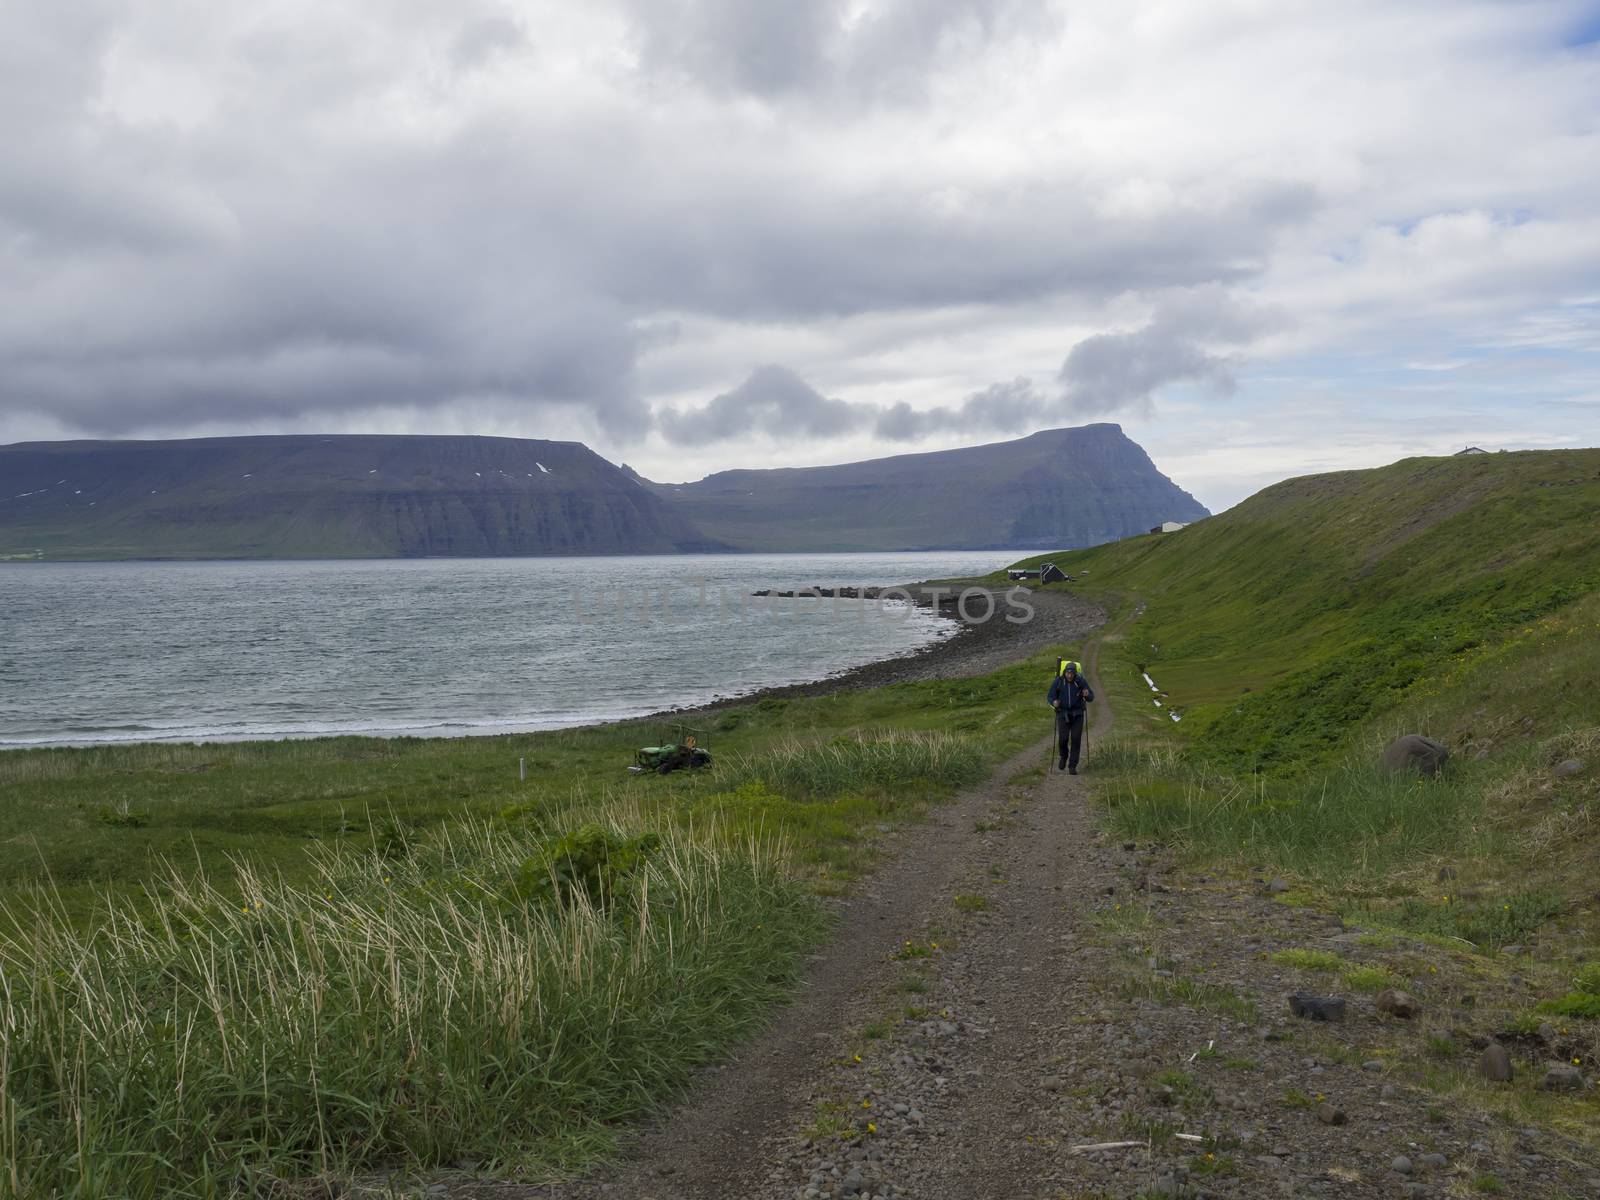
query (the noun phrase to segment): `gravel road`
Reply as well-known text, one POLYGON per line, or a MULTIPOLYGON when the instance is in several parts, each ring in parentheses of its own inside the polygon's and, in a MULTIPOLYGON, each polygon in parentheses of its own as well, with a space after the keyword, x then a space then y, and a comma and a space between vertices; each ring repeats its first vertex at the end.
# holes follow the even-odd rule
MULTIPOLYGON (((1280 902, 1266 880, 1217 879, 1181 869, 1160 847, 1115 841, 1100 833, 1091 800, 1096 748, 1112 725, 1102 692, 1080 778, 1047 769, 1044 741, 1001 765, 989 781, 935 810, 929 822, 889 834, 886 861, 841 904, 838 934, 813 961, 800 994, 728 1062, 704 1072, 687 1095, 634 1140, 623 1160, 587 1178, 549 1186, 450 1179, 431 1185, 432 1194, 505 1200, 1034 1200, 1097 1197, 1460 1197, 1489 1192, 1518 1197, 1600 1197, 1600 1172, 1576 1144, 1547 1129, 1521 1128, 1417 1089, 1409 1063, 1460 1036, 1460 1065, 1475 1061, 1461 998, 1423 976, 1407 980, 1422 1014, 1407 1020, 1379 1011, 1371 995, 1351 995, 1347 1020, 1327 1025, 1291 1018, 1284 998, 1305 980, 1269 957, 1286 948, 1324 949, 1359 963, 1393 951, 1326 915, 1280 902)), ((974 669, 992 649, 1014 661, 1022 644, 970 641, 974 669)), ((1064 598, 1056 629, 1094 614, 1064 598)), ((1516 1047, 1519 1071, 1543 1070, 1538 1048, 1516 1047)), ((1098 646, 1084 655, 1095 680, 1098 646)))

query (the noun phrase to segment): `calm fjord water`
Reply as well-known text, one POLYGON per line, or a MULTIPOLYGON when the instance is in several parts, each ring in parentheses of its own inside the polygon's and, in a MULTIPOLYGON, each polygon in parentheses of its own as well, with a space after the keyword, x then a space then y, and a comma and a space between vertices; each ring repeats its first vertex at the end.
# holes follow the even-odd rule
POLYGON ((339 733, 442 736, 549 728, 630 716, 774 685, 812 680, 948 636, 954 627, 920 609, 748 598, 758 588, 882 585, 987 572, 1015 558, 1003 552, 307 562, 28 564, 0 566, 0 747, 129 741, 261 738, 339 733))

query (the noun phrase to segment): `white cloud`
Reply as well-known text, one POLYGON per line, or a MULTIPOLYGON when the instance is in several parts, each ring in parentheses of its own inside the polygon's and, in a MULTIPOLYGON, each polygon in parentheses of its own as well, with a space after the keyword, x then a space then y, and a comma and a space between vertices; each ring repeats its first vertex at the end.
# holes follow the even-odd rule
POLYGON ((1220 442, 1196 466, 1224 492, 1231 452, 1239 480, 1317 460, 1326 436, 1298 418, 1307 382, 1374 453, 1410 444, 1408 363, 1462 395, 1435 394, 1424 411, 1441 433, 1563 438, 1597 390, 1595 298, 1600 291, 1600 53, 1566 43, 1589 6, 1567 1, 1409 0, 1044 3, 1040 0, 803 0, 761 7, 711 0, 427 4, 294 0, 270 6, 0 2, 0 437, 353 427, 576 435, 665 479, 736 465, 862 457, 916 438, 933 447, 1112 412, 1157 445, 1183 446, 1197 384, 1213 389, 1200 408, 1220 442), (727 437, 672 443, 651 415, 716 409, 727 437), (1286 440, 1254 452, 1248 429, 1280 427, 1286 440), (816 420, 776 420, 799 402, 816 420))

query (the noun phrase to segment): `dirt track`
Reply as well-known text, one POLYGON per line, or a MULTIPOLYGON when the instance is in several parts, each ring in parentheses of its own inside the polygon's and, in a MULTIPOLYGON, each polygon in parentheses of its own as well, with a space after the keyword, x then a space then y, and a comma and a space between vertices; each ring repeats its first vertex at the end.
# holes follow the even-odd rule
MULTIPOLYGON (((704 1072, 688 1095, 638 1136, 621 1162, 586 1179, 551 1186, 445 1180, 432 1193, 478 1200, 883 1200, 1035 1200, 1098 1197, 1461 1197, 1490 1174, 1504 1194, 1519 1197, 1600 1196, 1600 1175, 1575 1145, 1547 1131, 1509 1128, 1410 1087, 1401 1059, 1437 1033, 1432 1021, 1399 1021, 1376 1011, 1370 996, 1353 996, 1347 1024, 1314 1024, 1289 1018, 1283 997, 1299 980, 1269 958, 1279 948, 1320 948, 1363 962, 1379 952, 1333 917, 1280 903, 1250 882, 1181 874, 1158 847, 1111 842, 1098 833, 1089 797, 1096 751, 1112 724, 1104 695, 1096 706, 1081 778, 1046 769, 1045 741, 1005 762, 988 781, 889 837, 887 861, 842 905, 837 937, 815 958, 799 996, 729 1062, 704 1072)), ((1423 976, 1403 981, 1445 1019, 1449 998, 1423 976)), ((1097 678, 1098 644, 1085 653, 1090 679, 1097 678)))

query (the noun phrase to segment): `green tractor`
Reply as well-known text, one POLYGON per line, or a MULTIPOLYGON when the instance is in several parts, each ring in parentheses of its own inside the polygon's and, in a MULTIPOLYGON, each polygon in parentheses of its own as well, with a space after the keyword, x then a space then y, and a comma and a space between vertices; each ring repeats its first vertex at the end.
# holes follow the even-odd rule
POLYGON ((635 773, 654 772, 663 776, 680 769, 700 769, 711 765, 713 760, 709 750, 700 744, 704 731, 678 724, 665 732, 660 745, 642 747, 636 753, 635 764, 628 769, 635 773))

